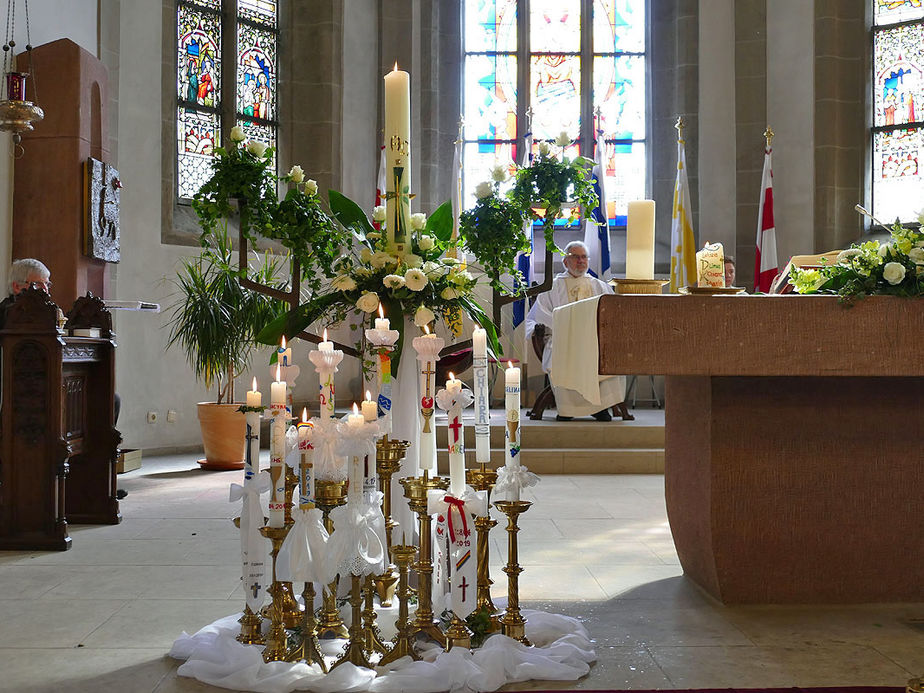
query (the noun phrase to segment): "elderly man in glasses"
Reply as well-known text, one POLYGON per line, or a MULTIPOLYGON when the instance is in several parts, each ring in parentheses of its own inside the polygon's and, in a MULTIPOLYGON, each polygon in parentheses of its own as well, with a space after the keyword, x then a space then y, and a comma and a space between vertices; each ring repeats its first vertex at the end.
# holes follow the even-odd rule
POLYGON ((49 269, 39 260, 28 258, 14 261, 11 266, 9 284, 11 294, 0 303, 0 328, 5 322, 6 309, 13 303, 14 297, 29 287, 33 287, 49 293, 51 285, 49 269))
MULTIPOLYGON (((527 338, 532 338, 534 333, 543 333, 544 345, 542 352, 542 365, 545 372, 549 373, 551 362, 553 314, 554 309, 566 304, 600 295, 614 293, 609 284, 587 274, 589 263, 587 246, 583 242, 573 241, 565 247, 563 261, 565 271, 556 276, 549 291, 539 295, 529 311, 526 322, 527 338)), ((598 421, 611 421, 609 407, 623 402, 625 393, 625 376, 614 376, 600 381, 601 401, 604 406, 591 404, 576 391, 559 387, 553 387, 559 421, 567 421, 576 417, 591 416, 598 421)), ((596 364, 573 364, 577 367, 596 367, 596 364)))

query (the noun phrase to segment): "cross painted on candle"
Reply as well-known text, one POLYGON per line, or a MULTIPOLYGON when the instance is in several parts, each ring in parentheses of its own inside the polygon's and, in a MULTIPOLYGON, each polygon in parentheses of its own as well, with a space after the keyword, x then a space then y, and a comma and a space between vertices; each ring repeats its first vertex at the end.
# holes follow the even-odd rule
POLYGON ((453 452, 458 444, 460 439, 460 432, 462 425, 458 417, 454 417, 452 421, 448 426, 452 433, 452 439, 449 446, 449 451, 453 452))

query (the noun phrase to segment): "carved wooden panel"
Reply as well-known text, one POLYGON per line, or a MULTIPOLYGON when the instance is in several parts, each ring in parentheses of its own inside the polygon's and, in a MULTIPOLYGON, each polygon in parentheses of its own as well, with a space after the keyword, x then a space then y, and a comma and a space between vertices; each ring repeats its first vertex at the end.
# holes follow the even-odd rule
POLYGON ((100 360, 100 347, 96 344, 67 344, 62 351, 62 361, 67 362, 91 362, 100 360))
POLYGON ((90 157, 86 164, 87 191, 86 254, 91 257, 109 262, 120 262, 120 238, 119 215, 121 184, 118 171, 113 166, 90 157))
POLYGON ((64 376, 62 385, 63 393, 62 424, 65 439, 69 441, 73 439, 82 437, 85 433, 85 427, 87 402, 86 373, 64 376))
POLYGON ((14 348, 12 358, 12 397, 14 435, 23 439, 32 444, 37 444, 43 439, 48 428, 48 400, 47 396, 48 378, 48 358, 39 343, 32 341, 23 341, 14 348))

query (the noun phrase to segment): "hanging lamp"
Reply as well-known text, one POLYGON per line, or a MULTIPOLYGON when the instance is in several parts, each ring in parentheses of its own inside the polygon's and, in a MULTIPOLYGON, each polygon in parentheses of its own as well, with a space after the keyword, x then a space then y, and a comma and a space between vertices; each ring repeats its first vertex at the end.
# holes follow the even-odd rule
POLYGON ((33 94, 37 94, 32 56, 32 49, 29 22, 28 0, 23 0, 26 30, 26 49, 28 56, 28 72, 21 72, 16 69, 14 51, 16 45, 15 38, 16 0, 8 0, 7 20, 5 41, 2 47, 3 53, 3 69, 6 87, 6 99, 0 101, 0 131, 12 132, 14 147, 18 149, 20 157, 22 153, 20 133, 33 130, 33 122, 41 121, 44 117, 44 112, 38 105, 26 99, 26 88, 27 78, 31 76, 33 94))

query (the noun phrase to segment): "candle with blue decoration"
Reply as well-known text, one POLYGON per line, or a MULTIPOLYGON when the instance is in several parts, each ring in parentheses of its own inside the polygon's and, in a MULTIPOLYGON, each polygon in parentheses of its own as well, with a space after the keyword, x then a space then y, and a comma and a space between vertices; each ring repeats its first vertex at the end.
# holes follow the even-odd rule
POLYGON ((254 376, 251 390, 246 393, 246 408, 245 415, 247 444, 245 450, 245 457, 244 480, 249 482, 259 470, 260 416, 259 410, 262 405, 262 394, 257 388, 257 382, 254 376))
MULTIPOLYGON (((505 464, 509 471, 520 466, 520 369, 513 367, 509 361, 505 374, 505 389, 506 419, 505 436, 506 440, 505 449, 505 464)), ((509 501, 519 501, 519 486, 514 484, 508 497, 509 501)))

